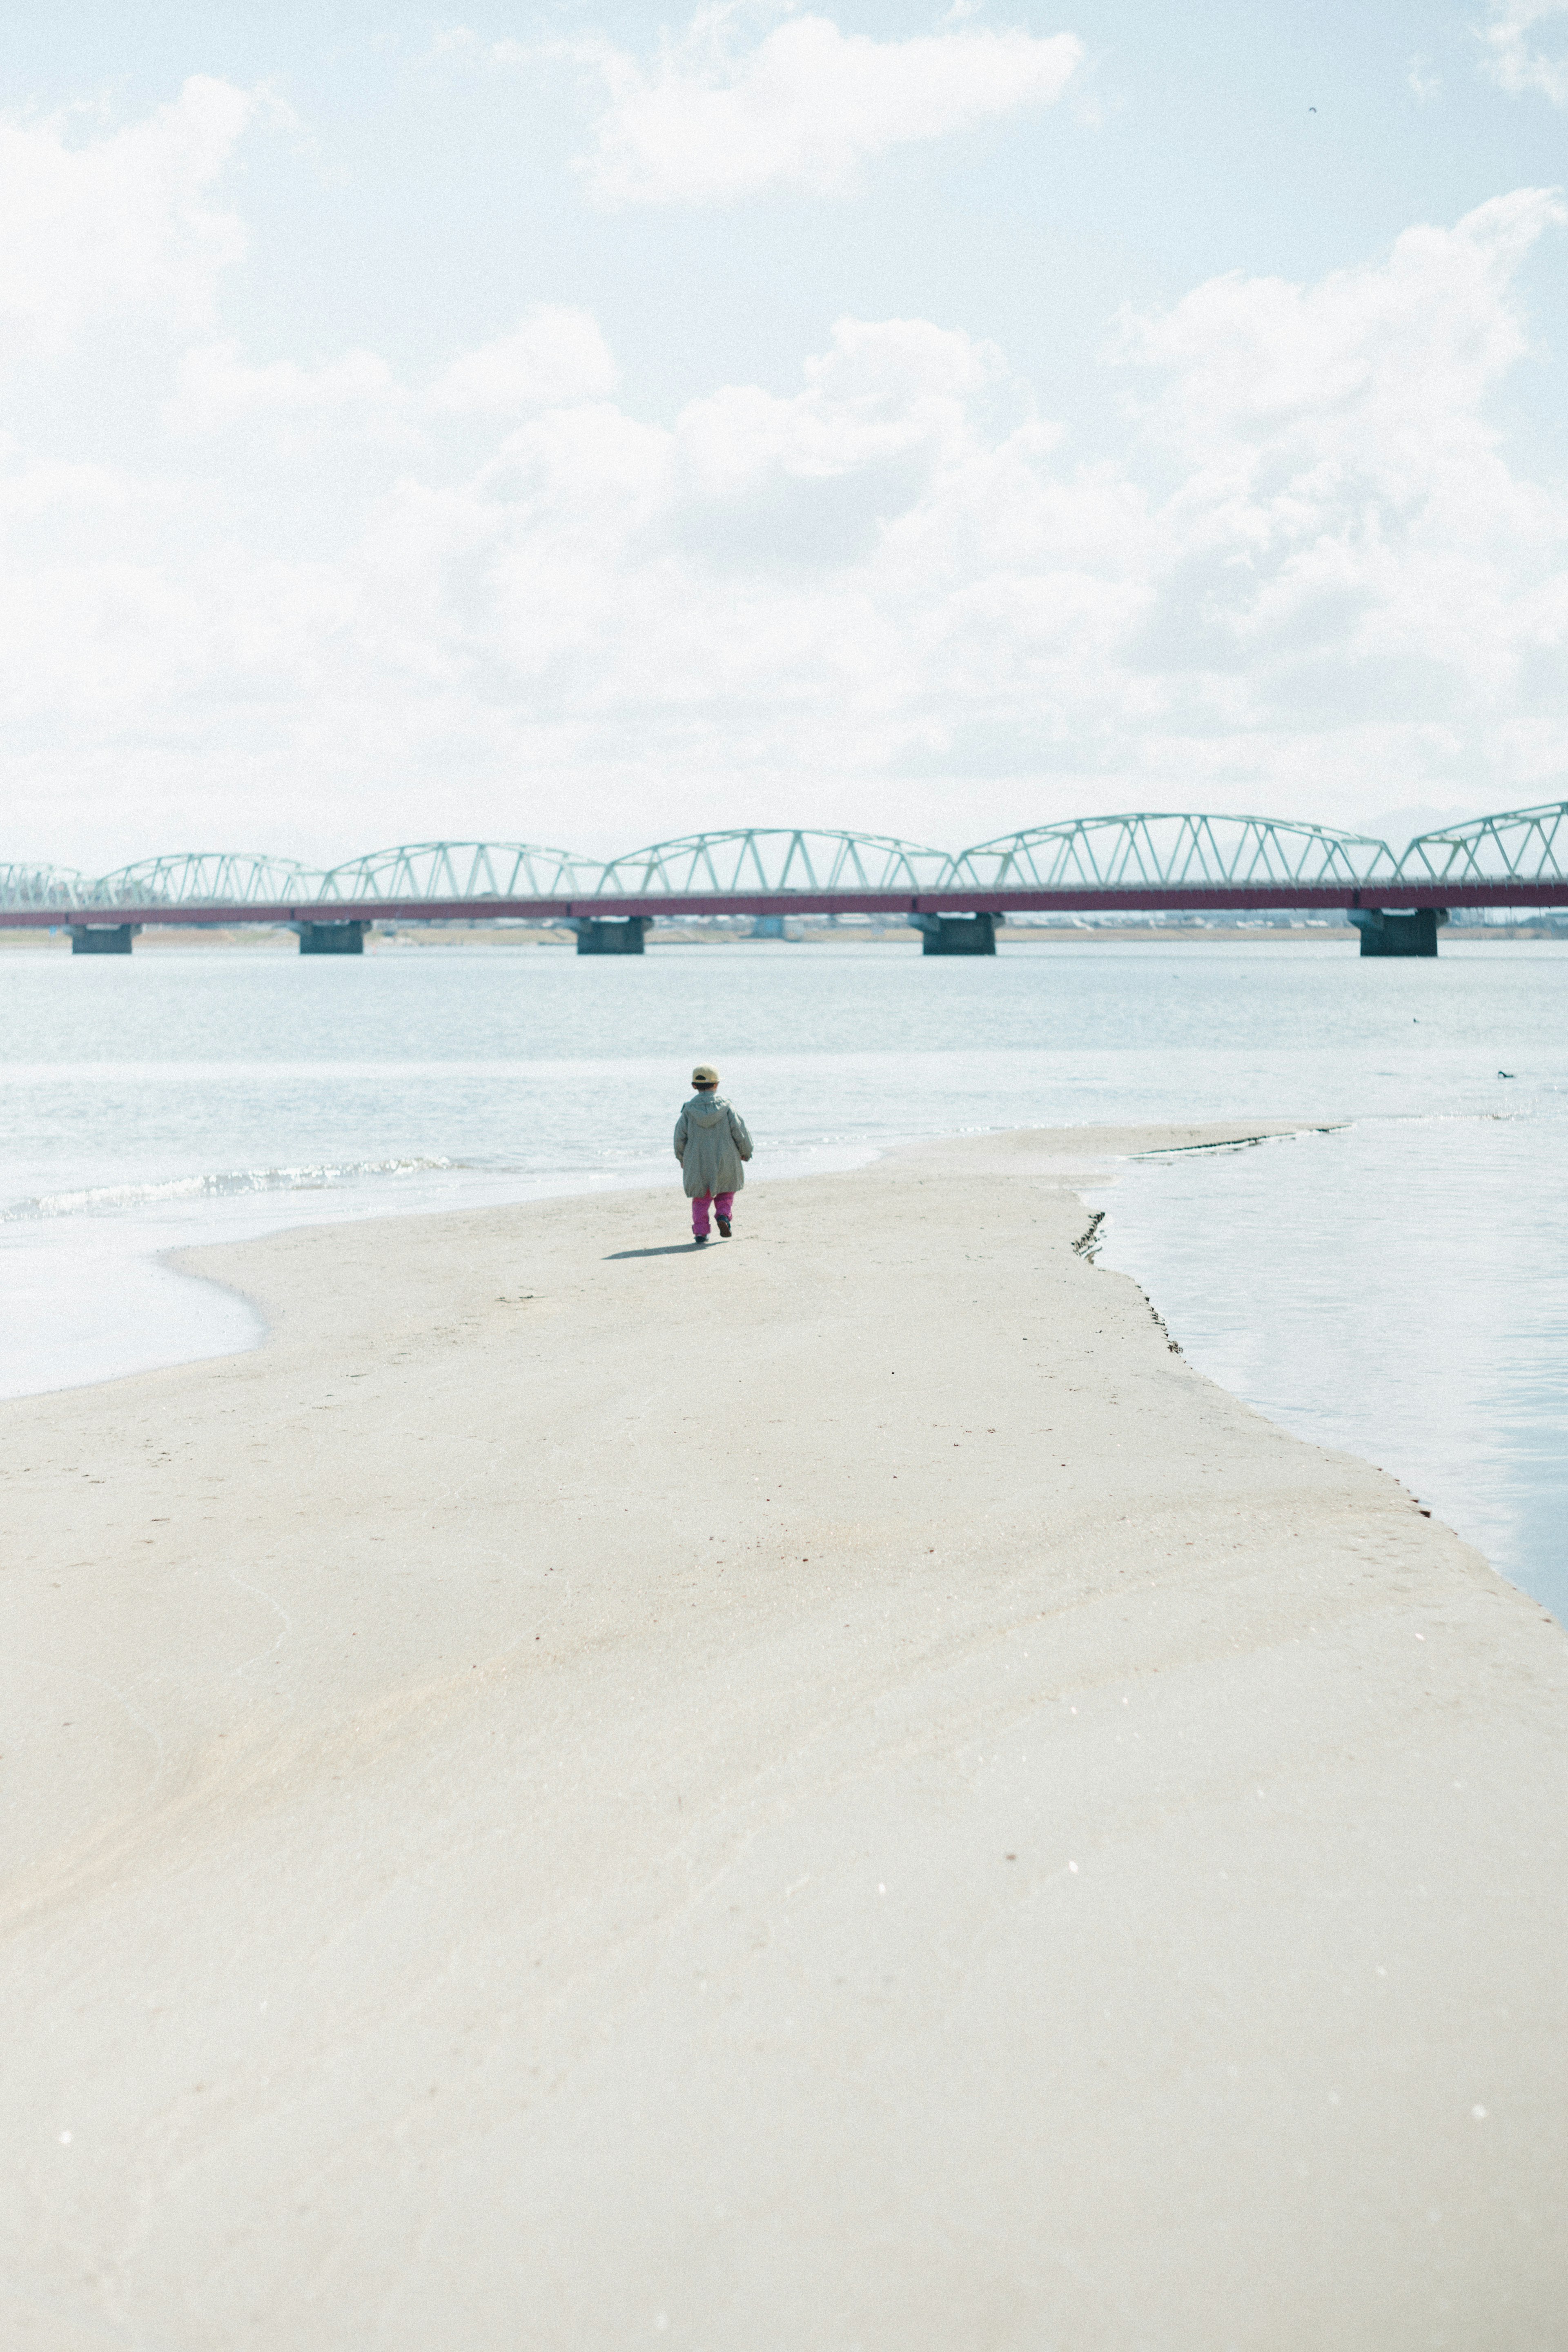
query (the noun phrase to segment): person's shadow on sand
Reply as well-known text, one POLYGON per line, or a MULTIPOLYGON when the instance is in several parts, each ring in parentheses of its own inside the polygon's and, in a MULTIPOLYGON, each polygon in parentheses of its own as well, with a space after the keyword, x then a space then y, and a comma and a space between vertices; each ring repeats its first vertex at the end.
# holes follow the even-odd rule
POLYGON ((618 1260, 641 1259, 668 1255, 695 1255, 699 1245, 694 1241, 681 1244, 608 1254, 605 1262, 615 1262, 618 1260))

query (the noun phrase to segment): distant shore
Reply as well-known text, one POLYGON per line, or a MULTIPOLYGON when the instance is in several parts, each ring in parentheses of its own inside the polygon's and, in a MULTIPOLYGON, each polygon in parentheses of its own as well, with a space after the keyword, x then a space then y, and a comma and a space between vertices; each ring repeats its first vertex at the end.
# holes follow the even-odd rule
POLYGON ((1375 1469, 1291 1440, 1190 1369, 1132 1283, 1086 1262, 1080 1185, 1119 1153, 1259 1133, 1250 1127, 1037 1132, 908 1147, 858 1174, 747 1187, 732 1244, 690 1252, 674 1188, 287 1232, 185 1261, 258 1300, 271 1334, 256 1352, 0 1406, 11 1572, 5 2001, 13 2061, 0 2310, 16 2341, 437 2352, 671 2344, 949 2352, 962 2345, 1391 2352, 1438 2341, 1519 2352, 1552 2341, 1568 2285, 1568 2158, 1558 2090, 1568 2056, 1568 1648, 1560 1628, 1375 1469))

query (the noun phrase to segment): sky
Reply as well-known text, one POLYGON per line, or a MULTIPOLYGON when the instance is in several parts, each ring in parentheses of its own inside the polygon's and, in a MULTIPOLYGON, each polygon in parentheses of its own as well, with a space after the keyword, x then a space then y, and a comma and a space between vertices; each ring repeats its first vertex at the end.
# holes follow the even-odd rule
POLYGON ((157 851, 255 849, 325 864, 400 840, 521 839, 596 856, 731 824, 846 826, 955 848, 1029 824, 1133 808, 1256 812, 1386 835, 1568 795, 1568 0, 1165 4, 741 0, 668 15, 623 0, 342 5, 8 0, 0 71, 0 856, 101 870, 157 851))

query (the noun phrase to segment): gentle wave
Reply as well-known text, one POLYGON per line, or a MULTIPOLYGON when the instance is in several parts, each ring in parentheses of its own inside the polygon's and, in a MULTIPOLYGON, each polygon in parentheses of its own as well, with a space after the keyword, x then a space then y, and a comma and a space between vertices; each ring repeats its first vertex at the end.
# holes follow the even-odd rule
POLYGON ((0 1209, 0 1222, 63 1217, 99 1213, 110 1213, 158 1203, 214 1200, 261 1193, 320 1190, 364 1177, 409 1175, 460 1170, 470 1164, 448 1158, 409 1158, 212 1172, 140 1185, 105 1185, 23 1199, 0 1209))

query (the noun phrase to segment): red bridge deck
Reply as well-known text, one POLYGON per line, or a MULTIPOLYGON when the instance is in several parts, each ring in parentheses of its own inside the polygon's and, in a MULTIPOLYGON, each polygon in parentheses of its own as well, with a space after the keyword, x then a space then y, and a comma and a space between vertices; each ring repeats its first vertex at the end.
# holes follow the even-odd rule
POLYGON ((836 914, 935 915, 1317 910, 1568 907, 1568 881, 1501 881, 1445 883, 1439 881, 1327 885, 1137 886, 1051 889, 947 890, 929 892, 801 890, 584 898, 398 899, 231 905, 132 905, 3 910, 0 927, 340 924, 374 921, 593 920, 631 917, 676 919, 836 914))

